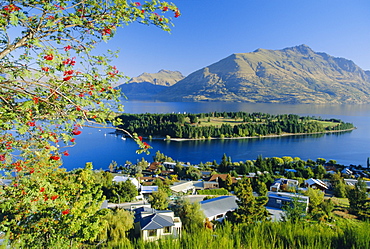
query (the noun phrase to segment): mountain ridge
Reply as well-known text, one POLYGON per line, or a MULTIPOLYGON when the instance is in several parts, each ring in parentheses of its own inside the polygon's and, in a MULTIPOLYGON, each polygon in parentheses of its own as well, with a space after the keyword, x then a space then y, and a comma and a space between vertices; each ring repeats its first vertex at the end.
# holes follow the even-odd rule
POLYGON ((185 77, 178 71, 174 71, 166 70, 162 69, 156 73, 147 73, 145 72, 140 75, 136 77, 131 78, 127 83, 121 84, 117 86, 128 99, 132 99, 141 100, 150 99, 156 94, 162 92, 166 88, 175 84, 180 80, 185 77))
POLYGON ((278 103, 370 103, 370 71, 364 71, 352 61, 344 58, 334 57, 322 52, 316 52, 304 44, 298 46, 276 50, 258 49, 250 53, 235 53, 217 62, 196 71, 155 95, 154 99, 165 101, 224 101, 278 103))

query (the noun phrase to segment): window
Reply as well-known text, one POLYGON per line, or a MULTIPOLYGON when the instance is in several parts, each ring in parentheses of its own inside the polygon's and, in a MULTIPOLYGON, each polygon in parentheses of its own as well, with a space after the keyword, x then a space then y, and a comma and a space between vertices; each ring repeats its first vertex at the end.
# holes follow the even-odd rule
POLYGON ((172 227, 170 226, 166 227, 164 227, 164 233, 172 233, 172 227))
POLYGON ((157 230, 155 229, 153 230, 148 230, 148 236, 151 237, 157 236, 157 230))
POLYGON ((223 217, 225 215, 222 214, 220 214, 216 216, 216 219, 219 219, 223 217))

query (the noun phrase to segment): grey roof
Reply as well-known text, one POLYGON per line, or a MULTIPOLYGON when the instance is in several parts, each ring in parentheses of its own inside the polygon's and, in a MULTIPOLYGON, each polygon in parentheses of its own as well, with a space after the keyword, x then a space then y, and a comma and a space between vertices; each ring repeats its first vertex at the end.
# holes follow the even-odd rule
POLYGON ((149 230, 158 229, 166 227, 173 226, 174 224, 172 217, 156 213, 142 218, 140 221, 140 225, 142 230, 149 230))
POLYGON ((0 179, 0 185, 9 186, 12 182, 12 180, 10 179, 0 179))
MULTIPOLYGON (((355 185, 358 181, 359 180, 353 179, 344 179, 345 183, 348 185, 355 185)), ((367 189, 370 189, 370 181, 364 181, 367 186, 367 189)))
POLYGON ((305 183, 311 186, 311 185, 316 184, 320 186, 325 189, 328 189, 327 185, 322 181, 318 179, 317 179, 309 178, 311 179, 305 180, 305 183))
POLYGON ((158 190, 158 186, 141 186, 141 193, 144 194, 150 194, 154 192, 157 192, 158 190))
POLYGON ((200 202, 202 210, 203 210, 206 217, 210 217, 230 211, 232 211, 238 208, 238 206, 236 202, 236 196, 219 196, 221 197, 214 198, 200 202))
POLYGON ((269 192, 268 194, 268 198, 273 198, 288 201, 292 200, 292 198, 298 198, 298 201, 301 202, 307 202, 309 201, 309 197, 308 196, 300 195, 292 193, 276 192, 269 192))

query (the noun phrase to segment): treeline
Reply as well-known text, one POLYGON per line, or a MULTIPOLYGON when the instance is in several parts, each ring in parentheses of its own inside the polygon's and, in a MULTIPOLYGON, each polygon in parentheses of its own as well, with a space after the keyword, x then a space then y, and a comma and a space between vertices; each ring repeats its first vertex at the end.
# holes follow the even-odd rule
POLYGON ((147 136, 162 137, 169 136, 173 138, 185 138, 189 139, 234 137, 255 136, 264 136, 272 134, 279 135, 283 133, 312 133, 336 130, 344 130, 354 128, 353 124, 349 123, 345 123, 337 119, 324 120, 312 117, 302 117, 292 114, 286 114, 274 115, 262 113, 230 112, 209 112, 211 113, 189 114, 124 114, 118 117, 124 123, 118 127, 131 133, 135 132, 141 136, 147 136), (211 118, 221 118, 238 120, 238 124, 232 125, 225 122, 220 125, 207 125, 211 118), (335 123, 334 125, 326 127, 318 121, 325 121, 335 123))

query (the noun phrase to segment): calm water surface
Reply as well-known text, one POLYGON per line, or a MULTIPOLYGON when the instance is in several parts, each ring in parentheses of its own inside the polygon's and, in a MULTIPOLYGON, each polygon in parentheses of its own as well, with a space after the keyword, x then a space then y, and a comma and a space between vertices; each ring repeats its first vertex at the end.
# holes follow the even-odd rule
POLYGON ((69 170, 82 167, 88 162, 93 162, 94 168, 101 168, 106 169, 112 160, 122 165, 127 161, 135 162, 143 157, 150 162, 154 154, 158 150, 176 160, 195 164, 215 160, 219 162, 224 152, 234 161, 255 160, 259 154, 264 157, 285 156, 299 157, 304 160, 321 158, 337 160, 338 163, 346 165, 366 165, 367 157, 370 157, 370 105, 294 105, 272 104, 226 103, 215 103, 211 102, 197 103, 163 102, 125 102, 125 113, 184 113, 196 113, 218 111, 232 111, 259 112, 275 114, 296 114, 302 116, 313 116, 325 118, 338 118, 344 121, 353 123, 358 129, 349 132, 338 134, 292 136, 274 138, 262 138, 227 140, 167 142, 158 140, 148 141, 153 148, 150 155, 136 154, 137 145, 129 139, 124 140, 119 136, 110 134, 115 129, 100 129, 84 128, 83 133, 76 137, 76 146, 68 149, 70 156, 64 158, 64 167, 69 170))

